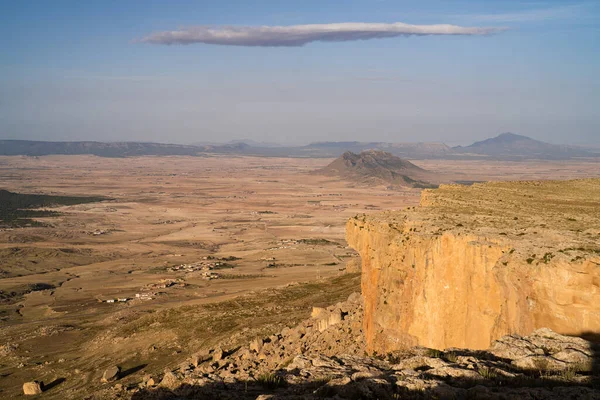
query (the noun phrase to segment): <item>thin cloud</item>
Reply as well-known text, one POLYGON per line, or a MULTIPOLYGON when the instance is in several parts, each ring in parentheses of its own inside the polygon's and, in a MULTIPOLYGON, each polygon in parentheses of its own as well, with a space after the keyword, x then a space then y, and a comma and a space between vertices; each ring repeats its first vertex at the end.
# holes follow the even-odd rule
POLYGON ((201 44, 264 47, 298 47, 314 42, 335 42, 364 40, 405 36, 448 35, 488 35, 502 31, 505 28, 487 27, 465 27, 453 25, 413 25, 401 23, 337 23, 333 24, 320 24, 285 26, 228 26, 222 27, 200 26, 171 31, 156 32, 140 40, 145 43, 167 45, 201 44))
POLYGON ((586 5, 584 4, 577 4, 573 5, 545 8, 524 10, 511 13, 490 14, 474 15, 475 19, 482 22, 532 22, 554 20, 563 19, 578 18, 584 13, 586 5))

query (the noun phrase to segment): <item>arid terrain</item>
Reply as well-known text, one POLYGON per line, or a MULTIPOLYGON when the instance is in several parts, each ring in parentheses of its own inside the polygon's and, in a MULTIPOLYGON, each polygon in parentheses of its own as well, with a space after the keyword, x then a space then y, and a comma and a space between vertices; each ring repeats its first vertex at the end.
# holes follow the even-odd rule
MULTIPOLYGON (((105 368, 118 363, 127 371, 122 383, 139 381, 142 375, 177 366, 194 352, 226 342, 231 348, 259 335, 269 335, 308 317, 312 306, 327 306, 346 299, 349 294, 360 290, 360 275, 346 272, 346 264, 359 258, 345 243, 345 223, 357 214, 397 210, 419 205, 421 189, 368 186, 310 173, 329 164, 333 159, 243 157, 239 156, 102 158, 91 156, 55 156, 33 157, 0 157, 0 188, 11 192, 71 196, 103 196, 107 201, 51 208, 60 215, 38 219, 44 226, 5 228, 0 231, 0 398, 22 397, 22 383, 36 379, 52 383, 44 398, 82 398, 105 385, 99 381, 105 368)), ((442 173, 456 181, 572 179, 600 176, 600 164, 593 161, 533 161, 415 160, 414 164, 433 173, 442 173)))

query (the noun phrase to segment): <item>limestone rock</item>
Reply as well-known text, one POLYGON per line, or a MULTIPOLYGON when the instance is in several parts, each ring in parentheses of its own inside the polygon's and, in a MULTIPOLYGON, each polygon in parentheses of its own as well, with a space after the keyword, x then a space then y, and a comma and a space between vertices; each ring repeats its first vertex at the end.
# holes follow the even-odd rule
POLYGON ((36 381, 31 381, 33 382, 27 382, 23 384, 23 393, 26 395, 35 395, 40 394, 43 392, 42 388, 44 383, 36 381))
POLYGON ((180 386, 181 383, 177 377, 173 372, 169 371, 167 371, 164 375, 159 385, 162 387, 172 390, 173 390, 180 386))
POLYGON ((423 190, 420 207, 351 218, 346 224, 346 237, 348 244, 360 253, 362 261, 362 293, 365 304, 364 332, 368 351, 383 354, 416 346, 440 349, 454 347, 484 350, 495 340, 509 334, 529 335, 538 328, 551 327, 558 333, 581 334, 600 331, 600 292, 597 288, 600 281, 600 255, 597 251, 597 233, 600 227, 600 179, 584 179, 569 181, 522 182, 493 182, 466 187, 458 185, 443 185, 437 190, 423 190), (565 220, 578 221, 578 227, 590 233, 584 235, 564 224, 565 220), (586 204, 586 207, 565 207, 564 204, 586 204), (546 193, 554 193, 551 201, 546 193))
POLYGON ((525 338, 518 335, 508 335, 494 342, 490 349, 490 353, 500 358, 511 360, 513 365, 521 369, 540 370, 562 370, 570 366, 585 367, 591 367, 594 355, 591 343, 581 338, 571 337, 558 334, 546 328, 541 328, 525 338))
POLYGON ((204 362, 210 359, 211 357, 209 352, 207 351, 202 351, 195 353, 190 359, 190 363, 195 367, 197 367, 204 362))
POLYGON ((213 353, 212 358, 213 361, 216 362, 220 361, 223 357, 224 353, 222 349, 220 348, 216 348, 213 353))
POLYGON ((250 350, 256 353, 259 353, 263 347, 264 341, 263 343, 263 339, 259 338, 257 338, 251 342, 250 345, 250 350))
POLYGON ((320 317, 324 314, 326 313, 326 309, 319 307, 313 307, 312 310, 311 314, 311 318, 316 318, 320 317))
POLYGON ((105 370, 101 379, 102 382, 111 382, 115 381, 119 379, 119 375, 121 370, 119 366, 111 366, 105 370))
POLYGON ((155 386, 156 384, 156 382, 154 378, 150 375, 145 375, 142 380, 144 385, 144 386, 149 387, 155 386))
POLYGON ((317 327, 320 332, 324 331, 330 327, 339 323, 343 320, 342 312, 338 307, 333 311, 328 313, 326 312, 321 313, 319 318, 317 322, 317 327))
POLYGON ((361 294, 358 292, 352 292, 354 293, 350 294, 347 300, 348 303, 355 304, 362 304, 363 299, 361 294))
MULTIPOLYGON (((267 339, 259 353, 250 350, 251 344, 244 346, 234 353, 222 354, 219 361, 201 364, 198 368, 186 370, 184 378, 167 371, 160 386, 185 397, 186 389, 182 385, 192 385, 195 398, 221 398, 226 399, 249 398, 260 386, 257 381, 259 376, 275 376, 281 384, 272 398, 292 400, 323 398, 393 398, 399 393, 407 393, 406 398, 414 398, 518 400, 522 398, 563 400, 569 398, 586 399, 600 398, 597 390, 583 386, 591 383, 589 374, 570 370, 568 374, 545 372, 551 379, 556 378, 548 388, 531 386, 531 374, 520 372, 514 362, 532 357, 546 358, 561 357, 554 360, 559 363, 575 362, 580 359, 580 354, 590 355, 591 344, 580 339, 559 335, 549 330, 540 330, 527 337, 513 335, 504 337, 497 341, 488 353, 456 348, 446 352, 434 352, 428 349, 420 348, 396 352, 389 356, 395 363, 364 355, 364 341, 355 342, 355 334, 349 334, 353 319, 360 320, 362 306, 350 307, 347 301, 319 312, 329 321, 331 314, 335 323, 322 332, 317 329, 308 329, 315 319, 306 320, 295 328, 286 330, 267 339), (297 342, 289 340, 299 332, 304 332, 297 342), (491 351, 507 357, 495 358, 491 351)), ((155 389, 147 382, 139 387, 151 393, 160 393, 160 389, 155 389)))
POLYGON ((361 272, 361 266, 360 259, 356 258, 355 258, 348 260, 345 267, 346 273, 356 273, 361 272))

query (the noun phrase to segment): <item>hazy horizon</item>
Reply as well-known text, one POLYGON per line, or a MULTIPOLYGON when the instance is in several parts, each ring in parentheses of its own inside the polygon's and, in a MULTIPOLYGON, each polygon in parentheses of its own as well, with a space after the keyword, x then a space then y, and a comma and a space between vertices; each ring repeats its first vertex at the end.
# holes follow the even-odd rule
POLYGON ((442 142, 452 146, 470 144, 508 131, 555 144, 600 144, 600 5, 594 2, 546 1, 504 1, 426 0, 414 5, 382 0, 350 0, 342 6, 333 1, 199 1, 107 1, 96 3, 63 0, 50 3, 23 1, 0 4, 0 43, 3 49, 0 66, 0 138, 57 141, 141 141, 167 143, 226 142, 237 139, 297 146, 319 141, 442 142))

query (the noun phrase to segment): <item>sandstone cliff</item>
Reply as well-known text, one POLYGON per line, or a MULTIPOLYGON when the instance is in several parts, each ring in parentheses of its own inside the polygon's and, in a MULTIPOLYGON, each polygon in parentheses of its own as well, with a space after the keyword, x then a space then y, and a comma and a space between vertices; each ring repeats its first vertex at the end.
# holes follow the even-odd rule
POLYGON ((370 216, 357 216, 347 222, 347 241, 362 256, 362 289, 365 310, 364 331, 368 350, 381 353, 417 345, 441 349, 452 347, 486 349, 495 339, 514 333, 526 335, 539 328, 546 327, 563 334, 576 335, 600 331, 600 178, 563 182, 531 182, 479 184, 469 187, 455 185, 443 186, 439 190, 424 191, 420 207, 370 216))

